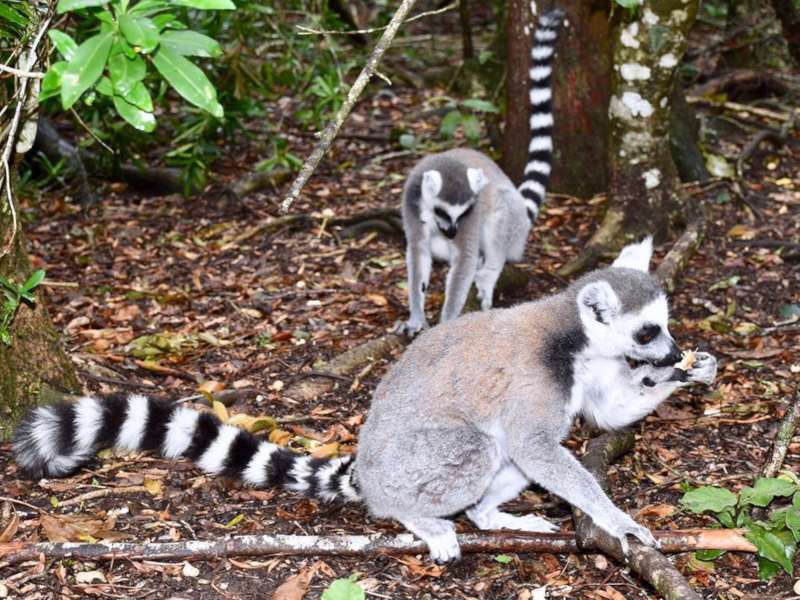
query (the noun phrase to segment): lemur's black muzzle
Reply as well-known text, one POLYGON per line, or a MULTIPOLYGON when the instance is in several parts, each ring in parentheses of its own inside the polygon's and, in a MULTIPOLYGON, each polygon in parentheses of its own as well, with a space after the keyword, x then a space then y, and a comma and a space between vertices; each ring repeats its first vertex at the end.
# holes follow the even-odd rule
POLYGON ((450 239, 454 239, 457 233, 457 229, 455 226, 451 226, 447 228, 438 227, 441 232, 446 238, 450 239))
POLYGON ((672 342, 669 354, 662 359, 656 362, 651 363, 656 367, 665 367, 672 366, 681 361, 682 357, 682 353, 676 344, 672 342))

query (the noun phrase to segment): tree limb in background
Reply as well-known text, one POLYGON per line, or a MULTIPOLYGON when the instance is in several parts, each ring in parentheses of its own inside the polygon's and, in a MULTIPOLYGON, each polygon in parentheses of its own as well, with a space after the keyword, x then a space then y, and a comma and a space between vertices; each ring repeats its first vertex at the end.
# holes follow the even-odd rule
MULTIPOLYGON (((629 556, 625 556, 617 539, 595 526, 589 517, 573 507, 578 545, 586 549, 597 549, 628 565, 634 571, 650 584, 667 600, 700 600, 701 598, 689 585, 685 578, 660 551, 637 542, 631 542, 629 556)), ((591 440, 582 462, 589 472, 593 475, 604 490, 608 488, 607 468, 613 461, 632 449, 635 438, 630 430, 606 433, 591 440)))
POLYGON ((287 212, 329 148, 347 117, 353 108, 360 95, 373 74, 381 58, 392 42, 399 28, 415 3, 415 0, 403 0, 376 45, 362 70, 348 93, 347 97, 334 118, 322 133, 320 140, 304 164, 281 205, 281 211, 287 212))
POLYGON ((768 478, 774 477, 780 469, 787 453, 790 444, 800 424, 800 387, 795 392, 794 399, 789 402, 785 413, 774 439, 770 456, 763 469, 762 476, 768 478))
MULTIPOLYGON (((26 542, 14 542, 0 543, 0 567, 38 559, 42 554, 46 559, 101 560, 174 560, 195 559, 206 560, 237 556, 246 557, 277 555, 308 556, 354 556, 365 557, 383 555, 427 554, 428 550, 425 544, 410 534, 336 535, 319 536, 305 535, 261 534, 234 536, 211 540, 190 540, 175 542, 36 543, 26 542)), ((573 534, 541 534, 505 531, 459 534, 459 543, 463 553, 574 553, 582 551, 573 534)), ((710 530, 684 530, 656 532, 655 534, 665 552, 682 552, 704 549, 756 552, 755 547, 737 530, 710 530)))

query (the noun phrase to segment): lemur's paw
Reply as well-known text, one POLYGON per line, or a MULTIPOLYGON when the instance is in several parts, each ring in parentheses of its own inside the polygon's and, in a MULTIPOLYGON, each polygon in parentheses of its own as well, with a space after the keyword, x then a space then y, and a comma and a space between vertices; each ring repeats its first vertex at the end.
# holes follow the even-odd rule
POLYGON ((637 523, 631 517, 624 513, 620 512, 619 516, 613 520, 617 521, 609 528, 602 527, 609 533, 619 541, 623 552, 627 556, 629 553, 629 544, 626 536, 631 535, 638 539, 642 544, 649 546, 658 546, 657 541, 648 528, 637 523))
POLYGON ((717 371, 717 362, 715 357, 705 352, 697 352, 695 356, 695 361, 691 368, 687 370, 687 379, 691 382, 707 384, 711 384, 715 379, 717 371))
POLYGON ((430 551, 430 556, 433 561, 440 564, 446 563, 458 560, 461 554, 459 545, 454 531, 450 531, 434 538, 426 540, 430 551))
POLYGON ((410 319, 407 321, 401 321, 397 323, 393 329, 393 333, 400 335, 405 335, 412 339, 421 331, 428 328, 428 325, 426 321, 417 321, 410 319))

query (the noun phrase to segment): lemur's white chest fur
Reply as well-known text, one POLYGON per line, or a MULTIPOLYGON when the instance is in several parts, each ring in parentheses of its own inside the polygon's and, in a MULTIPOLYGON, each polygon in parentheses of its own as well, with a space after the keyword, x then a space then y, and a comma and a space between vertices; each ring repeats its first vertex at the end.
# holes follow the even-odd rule
POLYGON ((574 382, 571 389, 567 413, 571 420, 577 413, 582 413, 603 429, 613 429, 621 427, 639 418, 635 400, 636 391, 630 384, 629 368, 624 360, 594 357, 590 358, 582 353, 575 358, 574 367, 574 382))

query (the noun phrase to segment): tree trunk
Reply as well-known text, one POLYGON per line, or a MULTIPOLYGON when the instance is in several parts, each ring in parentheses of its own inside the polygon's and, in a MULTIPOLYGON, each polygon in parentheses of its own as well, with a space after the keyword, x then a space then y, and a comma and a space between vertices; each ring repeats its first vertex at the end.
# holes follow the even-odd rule
POLYGON ((772 0, 772 5, 779 20, 780 20, 783 33, 785 39, 790 53, 798 65, 800 65, 800 6, 793 0, 772 0))
POLYGON ((527 0, 509 0, 506 6, 506 62, 507 66, 505 87, 506 95, 506 108, 501 165, 504 171, 515 184, 520 183, 527 158, 527 150, 529 143, 529 78, 528 73, 530 66, 531 27, 535 27, 532 16, 530 5, 527 0))
MULTIPOLYGON (((78 391, 80 386, 73 367, 60 345, 58 336, 47 313, 41 293, 37 290, 35 304, 21 304, 9 327, 11 336, 9 345, 0 343, 0 440, 8 438, 16 420, 26 408, 59 392, 78 391)), ((13 163, 15 149, 24 153, 32 144, 35 133, 35 97, 39 86, 30 80, 6 80, 0 87, 0 105, 9 106, 0 119, 0 225, 0 275, 17 284, 24 282, 30 275, 32 270, 27 254, 25 237, 20 228, 21 218, 14 191, 16 179, 13 163), (10 176, 11 199, 7 193, 10 176)), ((16 67, 24 72, 40 70, 42 49, 37 46, 37 40, 41 40, 47 21, 37 21, 53 14, 31 11, 34 21, 30 24, 29 33, 21 43, 22 49, 17 55, 16 67)))
MULTIPOLYGON (((608 178, 606 168, 608 117, 607 107, 610 94, 611 55, 607 3, 581 0, 564 0, 557 3, 549 0, 538 4, 540 14, 558 6, 566 12, 568 25, 559 36, 553 76, 555 123, 553 133, 554 142, 553 169, 550 186, 555 191, 586 197, 606 190, 608 178)), ((503 168, 513 181, 519 182, 526 162, 529 133, 528 72, 530 60, 531 33, 524 28, 534 26, 527 0, 511 0, 507 5, 507 73, 506 88, 507 106, 503 150, 503 168)))
POLYGON ((699 0, 648 0, 640 8, 636 19, 623 15, 614 28, 614 71, 612 75, 612 96, 609 106, 611 126, 609 147, 610 201, 606 222, 618 223, 626 233, 637 237, 651 233, 663 239, 682 209, 678 191, 678 173, 670 151, 670 100, 676 68, 685 53, 687 36, 696 16, 699 0))

